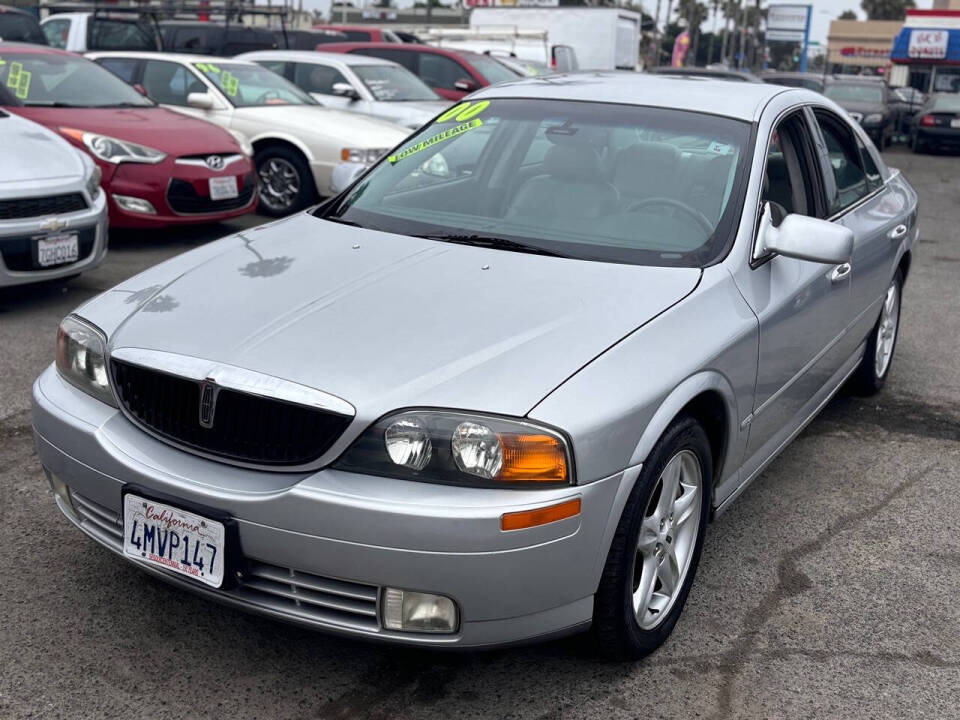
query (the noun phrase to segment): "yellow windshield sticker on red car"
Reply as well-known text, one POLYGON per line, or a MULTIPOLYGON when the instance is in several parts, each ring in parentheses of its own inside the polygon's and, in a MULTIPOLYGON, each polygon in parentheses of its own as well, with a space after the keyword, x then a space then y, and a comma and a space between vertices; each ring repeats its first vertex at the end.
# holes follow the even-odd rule
POLYGON ((221 85, 223 89, 229 96, 234 97, 238 94, 239 88, 239 79, 234 75, 228 71, 224 71, 221 76, 221 85))
POLYGON ((479 117, 443 131, 411 146, 394 155, 388 157, 388 160, 392 165, 409 156, 419 152, 439 143, 460 135, 483 124, 479 117))
POLYGON ((21 62, 11 62, 7 79, 7 86, 13 89, 16 97, 20 99, 26 99, 28 96, 32 72, 24 70, 21 62))
POLYGON ((477 116, 489 107, 491 101, 486 100, 477 102, 466 102, 460 103, 454 106, 437 118, 436 122, 439 123, 454 121, 462 123, 477 116))

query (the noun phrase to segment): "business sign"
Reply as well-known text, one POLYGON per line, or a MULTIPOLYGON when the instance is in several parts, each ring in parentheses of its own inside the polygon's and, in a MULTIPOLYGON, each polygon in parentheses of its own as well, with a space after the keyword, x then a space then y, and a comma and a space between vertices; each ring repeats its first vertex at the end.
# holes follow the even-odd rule
POLYGON ((911 29, 910 34, 908 52, 908 58, 925 59, 945 59, 947 54, 949 31, 945 30, 911 29))
POLYGON ((807 28, 809 14, 812 8, 808 5, 771 5, 768 10, 766 22, 766 40, 772 41, 803 42, 807 28))

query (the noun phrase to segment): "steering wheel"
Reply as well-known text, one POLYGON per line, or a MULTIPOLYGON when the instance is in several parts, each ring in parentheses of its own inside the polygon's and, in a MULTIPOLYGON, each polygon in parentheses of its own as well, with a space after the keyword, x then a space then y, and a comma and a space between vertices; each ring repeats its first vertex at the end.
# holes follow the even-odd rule
POLYGON ((257 105, 263 104, 267 104, 267 101, 274 99, 281 99, 280 91, 275 90, 265 90, 253 103, 257 105))
POLYGON ((635 212, 643 209, 649 206, 667 206, 684 212, 696 222, 704 231, 708 237, 714 232, 714 224, 701 212, 695 208, 677 199, 666 197, 651 197, 631 203, 626 209, 626 212, 635 212))

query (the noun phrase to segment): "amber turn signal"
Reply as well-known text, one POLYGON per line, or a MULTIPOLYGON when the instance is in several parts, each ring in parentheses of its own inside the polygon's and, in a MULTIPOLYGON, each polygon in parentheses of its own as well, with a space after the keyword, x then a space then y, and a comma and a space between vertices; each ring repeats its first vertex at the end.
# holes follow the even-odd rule
POLYGON ((505 481, 540 482, 567 482, 568 473, 565 449, 559 438, 544 434, 518 434, 502 433, 498 435, 502 446, 503 458, 502 466, 497 479, 505 481))
POLYGON ((508 513, 501 516, 501 530, 506 531, 518 530, 543 525, 579 515, 581 510, 581 499, 572 500, 534 510, 508 513))

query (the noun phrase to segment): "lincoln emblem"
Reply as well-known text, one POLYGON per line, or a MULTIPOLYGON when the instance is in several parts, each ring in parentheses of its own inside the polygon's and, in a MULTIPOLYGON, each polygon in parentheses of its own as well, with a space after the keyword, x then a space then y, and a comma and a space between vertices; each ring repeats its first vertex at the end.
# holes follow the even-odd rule
POLYGON ((199 419, 200 425, 205 428, 212 428, 213 424, 217 397, 219 389, 214 380, 208 378, 201 383, 200 390, 199 419))

